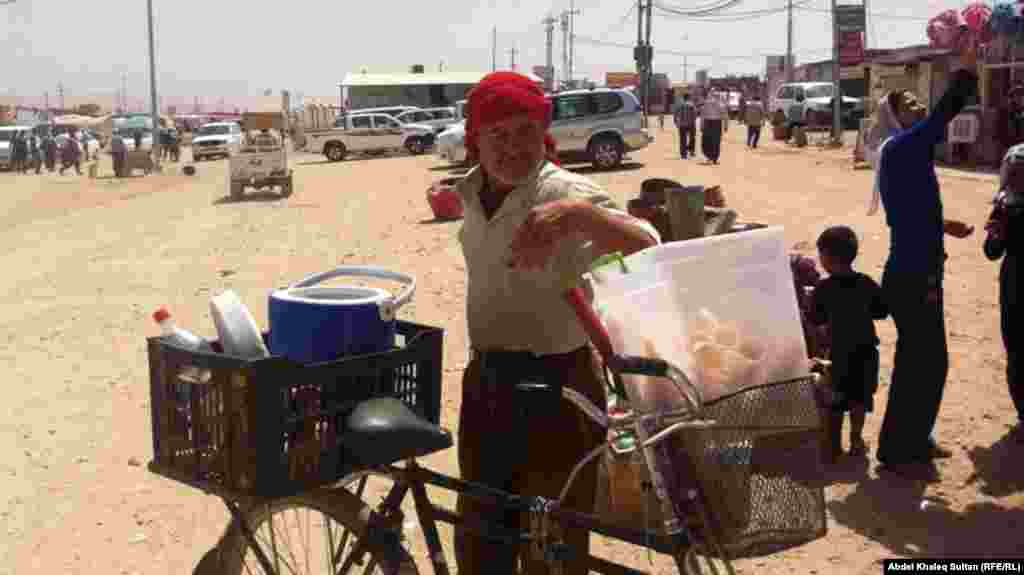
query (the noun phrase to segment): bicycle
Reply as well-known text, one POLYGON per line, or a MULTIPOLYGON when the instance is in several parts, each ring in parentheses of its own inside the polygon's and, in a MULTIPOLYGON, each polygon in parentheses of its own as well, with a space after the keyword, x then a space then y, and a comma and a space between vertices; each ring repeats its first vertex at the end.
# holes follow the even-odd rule
MULTIPOLYGON (((346 413, 344 428, 326 426, 285 433, 300 461, 288 460, 290 471, 309 467, 300 459, 310 444, 321 450, 324 443, 342 437, 341 449, 351 461, 335 468, 341 480, 320 483, 311 489, 295 488, 268 496, 243 494, 239 490, 260 478, 237 473, 245 465, 233 462, 206 466, 216 471, 202 480, 153 462, 150 470, 220 496, 233 518, 215 547, 195 566, 195 575, 264 573, 269 575, 364 572, 403 575, 432 571, 439 575, 451 572, 438 529, 439 521, 523 549, 533 558, 547 562, 559 574, 563 562, 579 554, 559 538, 562 527, 576 527, 673 557, 680 573, 699 575, 706 572, 735 575, 729 556, 751 537, 750 493, 742 504, 747 510, 719 512, 738 493, 704 480, 733 466, 751 466, 758 460, 757 441, 775 444, 789 432, 803 432, 795 443, 817 447, 817 416, 810 380, 772 384, 754 396, 738 395, 740 403, 781 401, 794 393, 810 400, 809 409, 785 415, 786 422, 762 437, 751 433, 763 423, 734 415, 740 412, 730 396, 707 406, 681 370, 659 359, 618 356, 605 349, 605 361, 615 393, 627 396, 622 376, 637 375, 668 378, 679 392, 681 401, 672 410, 638 413, 614 422, 576 391, 534 383, 521 383, 516 389, 525 394, 558 393, 606 428, 630 428, 638 432, 639 451, 651 470, 651 482, 661 504, 664 523, 659 529, 618 526, 595 515, 564 508, 560 504, 581 469, 603 454, 610 444, 603 444, 577 462, 559 498, 517 495, 438 473, 420 465, 416 459, 452 446, 451 435, 436 425, 436 412, 415 413, 423 404, 373 395, 350 401, 351 409, 334 409, 346 413), (530 526, 514 532, 487 520, 470 519, 430 501, 427 486, 488 500, 508 510, 526 513, 530 526), (415 540, 407 537, 409 513, 417 514, 415 540), (234 483, 214 476, 221 468, 242 478, 234 483), (702 453, 695 460, 670 455, 687 451, 702 453), (727 439, 709 441, 709 433, 732 433, 727 439), (736 447, 741 436, 749 448, 736 447), (712 443, 716 449, 699 451, 712 443), (298 440, 306 434, 311 443, 298 440)), ((150 343, 151 364, 156 371, 191 362, 195 370, 209 369, 225 386, 184 395, 194 417, 201 410, 229 415, 238 401, 231 390, 245 390, 253 404, 265 404, 284 388, 257 391, 269 385, 237 380, 233 374, 217 374, 215 364, 228 365, 238 360, 176 349, 155 337, 150 343), (212 403, 209 397, 226 392, 212 403)), ((823 486, 801 487, 800 497, 780 498, 783 506, 814 508, 795 531, 777 530, 775 542, 801 543, 825 534, 823 486)), ((239 435, 247 424, 208 429, 193 420, 188 440, 193 445, 239 435)), ((316 394, 293 383, 286 395, 302 412, 302 403, 325 404, 332 390, 324 386, 316 394)), ((589 554, 590 570, 611 575, 643 573, 589 554)), ((181 385, 182 378, 152 377, 154 399, 162 385, 181 385)), ((775 452, 765 459, 781 473, 775 452)), ((154 435, 155 453, 166 453, 154 435)), ((201 462, 204 456, 190 451, 187 456, 201 462)), ((281 377, 282 362, 276 360, 276 376, 281 377)), ((154 430, 161 416, 154 406, 154 430)), ((791 455, 794 441, 783 442, 791 455)), ((735 487, 737 482, 727 477, 725 483, 735 487)))

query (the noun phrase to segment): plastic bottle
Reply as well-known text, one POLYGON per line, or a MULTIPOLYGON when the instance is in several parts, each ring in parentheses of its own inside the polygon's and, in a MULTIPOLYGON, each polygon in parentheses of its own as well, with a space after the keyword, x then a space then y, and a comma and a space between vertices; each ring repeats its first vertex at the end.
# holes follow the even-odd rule
POLYGON ((164 336, 169 337, 172 342, 187 349, 198 351, 212 351, 210 344, 203 338, 177 326, 174 322, 167 308, 161 307, 153 313, 153 319, 160 327, 164 336))
MULTIPOLYGON (((178 326, 174 322, 167 308, 161 307, 153 313, 153 319, 160 327, 164 336, 169 338, 172 344, 194 351, 213 352, 211 345, 205 339, 178 326)), ((200 384, 209 382, 211 378, 209 370, 192 367, 185 367, 178 375, 179 383, 175 384, 179 400, 188 401, 190 396, 191 383, 200 384), (189 382, 187 383, 179 382, 182 380, 189 382)))

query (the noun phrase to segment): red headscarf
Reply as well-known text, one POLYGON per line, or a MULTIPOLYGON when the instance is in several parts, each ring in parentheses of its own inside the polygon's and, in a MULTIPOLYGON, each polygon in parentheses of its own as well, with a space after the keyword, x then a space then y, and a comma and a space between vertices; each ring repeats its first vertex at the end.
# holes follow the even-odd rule
MULTIPOLYGON (((502 71, 489 74, 469 93, 466 114, 465 142, 468 157, 474 162, 479 159, 477 140, 481 128, 516 114, 523 114, 548 126, 552 104, 545 97, 542 89, 531 79, 515 72, 502 71)), ((545 134, 545 149, 548 159, 557 164, 557 154, 554 140, 549 134, 545 134)))

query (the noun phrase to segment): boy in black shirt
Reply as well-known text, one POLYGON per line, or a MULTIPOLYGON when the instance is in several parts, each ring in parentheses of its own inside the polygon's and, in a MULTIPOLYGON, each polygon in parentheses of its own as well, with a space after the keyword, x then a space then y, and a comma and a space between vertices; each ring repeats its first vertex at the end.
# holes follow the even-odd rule
POLYGON ((832 387, 834 395, 830 425, 833 461, 841 454, 841 432, 845 412, 849 411, 851 424, 850 455, 863 456, 867 454, 867 447, 862 436, 866 413, 873 411, 873 395, 877 389, 879 373, 878 339, 873 320, 887 318, 888 312, 881 288, 871 277, 853 270, 852 265, 858 251, 858 241, 854 231, 844 225, 826 229, 817 241, 820 263, 830 275, 814 289, 811 322, 827 327, 832 368, 832 387))

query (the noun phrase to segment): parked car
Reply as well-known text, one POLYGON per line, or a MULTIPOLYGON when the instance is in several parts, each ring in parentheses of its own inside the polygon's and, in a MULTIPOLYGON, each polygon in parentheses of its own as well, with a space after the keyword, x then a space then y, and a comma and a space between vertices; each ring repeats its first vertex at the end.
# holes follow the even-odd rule
MULTIPOLYGON (((135 129, 125 128, 126 129, 115 130, 121 137, 127 151, 135 151, 135 143, 134 139, 135 133, 135 129)), ((146 129, 142 131, 142 136, 140 142, 142 149, 151 149, 153 142, 151 130, 146 129)))
POLYGON ((405 150, 414 155, 423 153, 434 144, 435 135, 433 126, 414 124, 403 124, 390 115, 380 113, 368 114, 347 114, 340 118, 343 122, 338 127, 328 130, 306 132, 305 150, 311 153, 322 153, 331 161, 340 161, 352 153, 373 154, 391 151, 405 150))
MULTIPOLYGON (((801 118, 804 124, 823 124, 827 125, 831 123, 832 105, 834 94, 834 87, 832 83, 824 82, 803 82, 799 83, 784 84, 779 87, 771 103, 771 114, 781 111, 787 118, 801 118), (802 110, 791 112, 792 106, 801 106, 802 110)), ((864 116, 864 103, 862 99, 842 96, 842 114, 844 124, 849 124, 857 121, 864 116)))
POLYGON ((417 110, 409 110, 394 117, 400 122, 404 124, 409 123, 432 126, 437 133, 439 133, 449 126, 460 121, 456 114, 456 109, 453 107, 441 107, 437 108, 429 108, 417 110))
POLYGON ((731 118, 736 120, 740 114, 742 94, 739 92, 733 91, 728 93, 728 99, 726 105, 731 118))
POLYGON ((32 131, 32 127, 28 126, 0 126, 0 168, 6 169, 10 169, 13 161, 12 154, 13 151, 11 145, 15 135, 19 133, 32 131))
POLYGON ((465 122, 463 121, 450 125, 438 134, 435 140, 434 149, 435 156, 444 161, 454 164, 461 164, 465 162, 467 158, 466 149, 464 144, 465 136, 465 122))
MULTIPOLYGON (((555 140, 559 156, 569 161, 580 160, 589 161, 596 169, 610 169, 620 165, 626 152, 643 149, 653 142, 653 137, 641 127, 641 116, 640 103, 632 92, 624 89, 598 88, 589 90, 578 90, 563 92, 550 96, 552 103, 552 122, 548 131, 555 140)), ((435 144, 435 154, 441 159, 454 163, 464 162, 466 158, 464 122, 450 126, 438 135, 435 144)))
POLYGON ((335 121, 335 127, 342 127, 346 116, 374 114, 385 114, 394 117, 407 112, 421 109, 415 106, 392 106, 390 107, 382 107, 348 110, 341 114, 335 121))
POLYGON ((217 156, 229 157, 238 152, 242 144, 242 133, 241 126, 235 122, 217 122, 203 125, 195 132, 191 144, 193 161, 198 162, 205 158, 217 156))
POLYGON ((581 159, 588 161, 597 169, 610 169, 620 165, 626 152, 643 149, 653 142, 653 138, 641 125, 642 117, 640 103, 633 93, 624 89, 610 88, 598 88, 590 90, 578 90, 563 92, 551 96, 553 112, 550 132, 556 142, 559 156, 568 160, 581 159))

